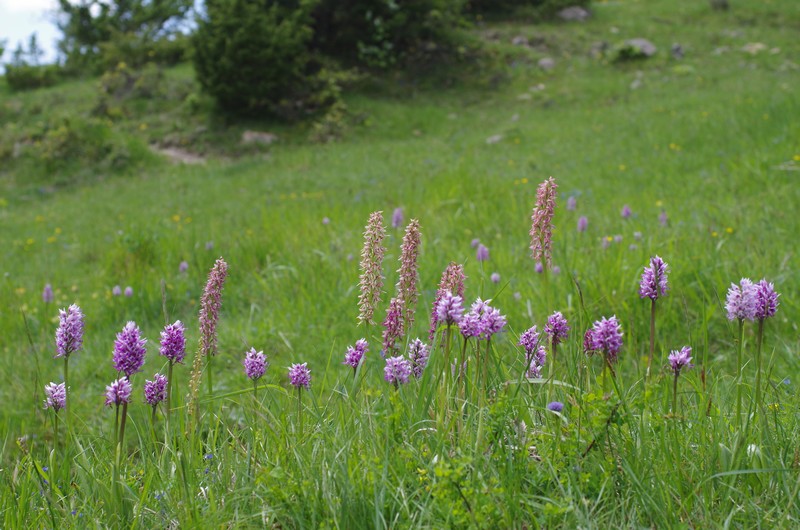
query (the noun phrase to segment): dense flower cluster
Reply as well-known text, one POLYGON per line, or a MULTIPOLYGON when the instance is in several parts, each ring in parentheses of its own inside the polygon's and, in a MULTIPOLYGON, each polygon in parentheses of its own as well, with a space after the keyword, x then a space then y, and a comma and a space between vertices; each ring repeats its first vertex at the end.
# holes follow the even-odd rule
POLYGON ((641 298, 649 298, 656 301, 659 297, 667 295, 668 290, 668 283, 667 278, 669 271, 669 267, 658 255, 650 259, 650 265, 644 268, 640 283, 639 294, 641 298))
POLYGON ((615 315, 607 319, 604 316, 600 321, 596 321, 591 329, 587 333, 584 340, 584 349, 588 352, 602 352, 607 359, 611 362, 615 362, 622 346, 622 329, 615 315))
POLYGON ((57 384, 52 382, 45 386, 44 390, 46 398, 44 404, 45 409, 51 408, 56 412, 66 407, 66 388, 65 383, 61 383, 57 384))
POLYGON ((128 377, 140 371, 145 361, 146 349, 145 347, 147 340, 141 337, 140 331, 135 322, 129 321, 120 333, 118 333, 114 344, 113 361, 114 368, 119 372, 123 373, 128 377))
POLYGON ((386 232, 383 222, 383 211, 376 211, 370 215, 364 233, 364 244, 362 249, 360 266, 361 270, 360 281, 359 312, 358 321, 361 323, 374 324, 374 314, 380 299, 383 282, 382 264, 385 252, 383 245, 386 232))
POLYGON ((289 374, 290 384, 298 389, 302 387, 309 388, 311 380, 311 373, 306 362, 301 364, 293 364, 289 370, 289 374))
POLYGON ((206 286, 201 299, 201 307, 199 315, 200 335, 200 350, 203 355, 212 356, 216 354, 217 346, 217 335, 216 331, 221 305, 223 287, 228 273, 228 264, 220 257, 215 263, 209 274, 206 286))
POLYGON ((412 374, 413 369, 410 361, 401 356, 387 358, 384 370, 384 379, 388 382, 397 386, 408 383, 410 375, 412 374))
POLYGON ((55 358, 66 357, 75 352, 80 351, 83 345, 84 321, 84 316, 81 310, 78 306, 73 304, 66 309, 59 310, 59 325, 56 331, 56 353, 55 358))
POLYGON ((364 338, 357 340, 354 346, 348 346, 345 355, 345 359, 343 363, 352 367, 355 369, 359 366, 368 350, 368 343, 364 338))
POLYGON ((532 225, 530 230, 532 258, 536 261, 546 263, 549 268, 552 264, 551 258, 552 246, 552 223, 555 211, 557 191, 557 185, 554 179, 550 177, 539 185, 537 192, 537 200, 531 217, 532 225))
POLYGON ((458 325, 463 317, 464 311, 462 304, 462 297, 454 294, 448 290, 439 301, 435 310, 436 312, 437 322, 449 325, 457 324, 458 325))
POLYGON ((402 326, 403 332, 410 330, 413 324, 417 301, 417 283, 418 277, 417 262, 420 249, 421 235, 419 221, 413 218, 406 229, 401 246, 400 266, 398 270, 399 276, 397 284, 397 296, 402 312, 402 326))
POLYGON ((155 406, 167 399, 167 384, 168 382, 166 377, 157 373, 154 376, 153 380, 146 380, 144 387, 145 402, 151 406, 155 406))
POLYGON ((726 306, 727 316, 729 320, 754 320, 756 313, 756 295, 757 287, 752 281, 746 278, 742 278, 739 285, 731 284, 727 294, 726 306))
POLYGON ((105 399, 105 406, 119 405, 130 402, 132 391, 132 384, 124 377, 112 382, 112 383, 106 387, 105 399))
POLYGON ((668 357, 668 361, 672 370, 677 377, 683 368, 690 368, 694 365, 691 364, 692 356, 692 349, 688 345, 679 350, 672 351, 668 357))
POLYGON ((386 356, 396 349, 396 343, 403 335, 403 317, 401 301, 397 298, 391 298, 386 317, 382 324, 384 329, 382 334, 383 342, 382 356, 386 356))
POLYGON ((185 357, 185 328, 181 321, 177 320, 172 324, 167 324, 161 334, 159 353, 173 363, 181 363, 185 357))
POLYGON ((430 354, 430 347, 418 338, 410 343, 408 356, 412 366, 412 372, 417 379, 421 378, 423 371, 427 365, 430 354))
POLYGON ((570 328, 566 319, 561 312, 555 312, 549 316, 543 331, 549 336, 552 346, 555 347, 567 339, 570 328))
POLYGON ((255 348, 252 348, 246 352, 243 364, 246 376, 251 380, 256 381, 264 375, 269 364, 263 351, 256 351, 255 348))
POLYGON ((778 305, 778 299, 779 295, 775 292, 773 283, 770 283, 763 279, 756 285, 755 298, 755 318, 761 320, 775 316, 778 305))
POLYGON ((453 293, 463 298, 464 292, 464 285, 466 278, 464 273, 463 266, 452 261, 443 273, 434 301, 431 316, 431 320, 429 330, 429 340, 433 340, 439 322, 437 309, 440 301, 448 292, 453 293))

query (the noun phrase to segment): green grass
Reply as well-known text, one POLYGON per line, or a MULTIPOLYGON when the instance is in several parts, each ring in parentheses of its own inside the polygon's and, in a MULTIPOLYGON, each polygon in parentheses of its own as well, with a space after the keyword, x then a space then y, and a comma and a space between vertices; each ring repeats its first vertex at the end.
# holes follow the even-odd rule
MULTIPOLYGON (((170 526, 307 527, 797 527, 800 516, 798 361, 797 172, 800 162, 798 9, 794 1, 736 2, 729 13, 711 13, 704 1, 596 3, 594 19, 584 25, 492 25, 498 56, 511 56, 498 87, 460 85, 446 90, 402 85, 347 97, 350 111, 368 117, 337 144, 309 145, 300 130, 279 129, 285 139, 264 156, 210 158, 206 166, 175 166, 149 159, 122 173, 103 167, 51 189, 37 165, 6 166, 0 205, 0 242, 5 276, 0 284, 0 400, 0 519, 2 527, 170 526), (468 388, 460 415, 443 412, 440 351, 422 380, 395 391, 382 380, 379 330, 356 327, 361 234, 369 212, 399 207, 421 222, 420 300, 414 334, 424 336, 439 275, 451 259, 466 264, 466 301, 487 296, 508 318, 508 332, 494 342, 489 389, 468 388), (230 263, 214 364, 214 399, 201 402, 201 419, 174 412, 174 439, 165 447, 162 418, 154 442, 140 385, 164 365, 156 350, 163 322, 161 280, 166 283, 167 317, 188 323, 190 358, 197 347, 197 307, 208 270, 219 255, 230 263), (781 295, 778 315, 765 324, 766 413, 757 413, 745 429, 734 416, 737 331, 722 308, 729 283, 743 276, 773 281, 781 295), (135 320, 150 340, 144 373, 133 377, 135 392, 117 488, 114 484, 113 410, 103 407, 103 389, 116 375, 110 362, 114 336, 128 320, 135 320), (56 309, 75 302, 87 313, 85 349, 70 361, 72 439, 53 450, 51 418, 42 409, 42 386, 62 378, 62 363, 52 360, 56 309), (642 379, 649 338, 649 305, 636 295, 641 269, 655 253, 670 263, 671 292, 658 309, 657 360, 662 367, 670 350, 692 345, 696 367, 680 378, 679 412, 671 415, 672 378, 662 369, 645 393, 642 379), (558 386, 520 381, 524 358, 516 346, 517 335, 558 309, 570 320, 573 332, 553 370, 558 386), (551 174, 560 184, 553 259, 562 272, 545 283, 529 256, 529 219, 538 183, 551 174), (625 343, 617 369, 619 390, 604 394, 600 360, 581 354, 582 333, 596 319, 614 314, 622 321, 625 343), (660 48, 656 58, 617 66, 590 57, 591 43, 646 36, 660 48), (240 362, 250 345, 266 352, 271 362, 255 405, 240 362), (295 394, 286 385, 289 364, 308 361, 313 385, 303 396, 301 436, 295 394), (371 346, 359 385, 341 362, 346 346, 366 334, 371 346), (547 51, 512 49, 507 43, 516 34, 542 37, 547 51), (469 242, 477 236, 491 249, 490 261, 477 263, 469 242), (45 307, 39 294, 47 281, 56 289, 57 302, 45 307), (534 64, 544 54, 557 60, 556 70, 544 74, 534 64), (543 408, 553 398, 567 403, 560 419, 543 408), (134 287, 132 298, 110 296, 116 284, 134 287), (681 62, 668 58, 673 41, 687 50, 681 62), (41 484, 42 465, 48 467, 58 490, 41 484), (754 56, 740 50, 752 41, 769 48, 754 56), (603 250, 602 239, 617 234, 624 240, 603 250), (580 215, 590 219, 587 233, 574 230, 580 215), (569 195, 579 198, 576 212, 563 208, 569 195), (628 220, 618 214, 625 203, 635 212, 628 220), (662 209, 669 215, 669 227, 657 222, 662 209), (185 275, 177 270, 182 259, 191 265, 185 275)), ((70 110, 50 105, 53 97, 86 112, 93 81, 6 97, 21 104, 15 123, 38 105, 41 117, 70 110)), ((146 131, 127 118, 111 131, 141 147, 168 132, 164 107, 140 108, 146 131)), ((401 232, 389 229, 384 306, 394 289, 401 232)), ((745 394, 749 405, 754 377, 754 326, 746 326, 745 394)), ((191 360, 175 373, 180 396, 186 392, 191 360)), ((234 127, 218 133, 232 143, 241 132, 234 127)), ((178 69, 167 76, 184 83, 190 72, 178 69)))

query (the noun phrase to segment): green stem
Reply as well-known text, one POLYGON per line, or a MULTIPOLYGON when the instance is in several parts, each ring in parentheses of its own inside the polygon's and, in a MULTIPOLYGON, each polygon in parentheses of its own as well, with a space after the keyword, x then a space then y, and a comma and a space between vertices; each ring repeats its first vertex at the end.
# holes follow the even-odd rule
POLYGON ((122 417, 120 427, 118 445, 124 445, 124 438, 126 423, 128 402, 124 402, 122 408, 122 417))
POLYGON ((736 414, 737 420, 737 425, 741 424, 742 393, 742 374, 743 370, 742 363, 743 341, 744 327, 744 319, 740 318, 739 321, 739 329, 737 351, 737 380, 736 384, 737 388, 736 414))
POLYGON ((166 393, 167 391, 166 402, 166 418, 167 428, 169 428, 170 410, 172 405, 173 371, 173 361, 170 359, 168 367, 167 386, 166 393))
POLYGON ((654 355, 655 341, 655 331, 656 309, 656 301, 657 300, 653 299, 651 305, 650 333, 649 352, 647 368, 646 375, 646 379, 649 378, 650 373, 653 359, 654 355))
POLYGON ((757 343, 756 360, 757 366, 755 400, 756 408, 761 407, 761 383, 762 361, 762 346, 763 340, 764 318, 758 320, 757 343))
POLYGON ((673 415, 677 415, 677 389, 679 374, 679 372, 676 372, 673 383, 673 394, 672 411, 673 415))
POLYGON ((302 388, 298 386, 298 427, 299 437, 298 441, 301 441, 303 438, 303 430, 302 413, 302 409, 301 396, 302 388))
POLYGON ((58 448, 59 439, 58 436, 58 415, 57 411, 54 411, 54 446, 57 450, 58 448))
POLYGON ((213 397, 213 387, 212 372, 211 367, 213 356, 209 353, 207 356, 207 362, 206 367, 208 382, 208 389, 209 397, 213 397))
POLYGON ((119 441, 119 404, 116 404, 115 409, 115 416, 114 439, 114 444, 115 448, 118 445, 119 441))
POLYGON ((64 379, 65 391, 68 395, 65 404, 65 420, 68 434, 70 431, 70 421, 69 412, 71 397, 69 394, 68 373, 68 364, 69 356, 65 354, 64 361, 64 379))

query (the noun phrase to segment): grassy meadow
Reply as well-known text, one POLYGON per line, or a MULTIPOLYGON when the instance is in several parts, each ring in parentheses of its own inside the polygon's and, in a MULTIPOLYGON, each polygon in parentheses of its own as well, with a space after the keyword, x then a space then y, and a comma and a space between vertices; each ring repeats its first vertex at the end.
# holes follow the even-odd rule
MULTIPOLYGON (((0 527, 7 528, 259 528, 522 528, 557 527, 796 528, 800 523, 800 452, 797 242, 800 200, 800 8, 794 0, 733 0, 730 12, 717 13, 695 0, 595 2, 594 17, 584 24, 486 24, 473 29, 503 61, 495 74, 444 88, 390 81, 346 97, 351 114, 363 116, 339 142, 311 144, 301 127, 270 126, 282 139, 262 152, 225 157, 208 147, 204 165, 174 165, 151 154, 145 146, 186 121, 168 108, 141 108, 141 116, 113 126, 141 163, 122 174, 109 165, 54 184, 32 164, 0 167, 0 360, 0 527), (443 376, 442 327, 424 377, 396 389, 383 380, 380 327, 357 326, 359 261, 367 216, 380 209, 387 225, 384 295, 376 317, 381 320, 394 293, 403 228, 391 228, 391 213, 398 207, 422 225, 417 322, 404 340, 426 337, 439 276, 451 260, 465 265, 465 304, 487 297, 509 320, 505 332, 491 340, 487 382, 461 387, 443 376), (724 304, 729 285, 743 277, 773 281, 781 302, 776 316, 764 322, 764 406, 754 406, 756 325, 745 325, 743 377, 746 412, 735 416, 737 324, 727 319, 724 304), (198 341, 198 303, 210 268, 220 255, 228 262, 211 395, 203 377, 198 415, 182 406, 198 341), (132 319, 148 339, 145 369, 136 376, 124 445, 114 445, 114 409, 104 407, 104 387, 118 377, 111 364, 114 337, 132 319), (69 359, 69 434, 61 412, 58 440, 53 435, 53 412, 42 408, 44 384, 63 380, 63 363, 53 359, 58 310, 75 302, 86 314, 85 347, 69 359), (187 362, 174 368, 175 397, 169 430, 161 408, 154 424, 140 387, 167 364, 158 355, 159 331, 177 318, 187 325, 187 362), (528 233, 538 184, 551 175, 559 183, 552 256, 561 273, 536 273, 528 233), (552 311, 561 311, 571 324, 570 336, 539 380, 527 380, 519 335, 535 323, 541 330, 552 311), (670 293, 658 303, 655 373, 645 386, 651 304, 637 295, 642 269, 655 254, 670 264, 670 293), (593 322, 615 314, 625 332, 613 386, 604 378, 602 360, 583 354, 583 334, 593 322), (646 37, 660 49, 651 59, 617 64, 592 56, 594 43, 646 37), (675 411, 667 353, 689 345, 695 367, 681 374, 675 411), (271 363, 255 394, 241 363, 250 346, 263 351, 271 363), (371 346, 357 377, 341 362, 347 347, 364 336, 371 346), (286 376, 289 365, 304 362, 313 378, 300 403, 286 376), (480 263, 470 242, 476 238, 489 248, 490 258, 480 263), (56 301, 44 304, 41 289, 52 283, 56 301), (517 34, 529 38, 530 49, 509 44, 517 34), (540 70, 537 59, 554 57, 555 69, 540 70), (113 286, 132 287, 132 297, 112 295, 113 286), (545 408, 552 400, 566 404, 558 415, 545 408), (680 43, 685 58, 671 57, 672 43, 680 43), (589 221, 585 233, 575 229, 581 215, 589 221)), ((19 95, 0 89, 0 126, 88 109, 92 79, 19 95)), ((184 66, 165 74, 175 83, 190 83, 191 73, 184 66)), ((217 141, 235 143, 242 129, 232 128, 217 141)))

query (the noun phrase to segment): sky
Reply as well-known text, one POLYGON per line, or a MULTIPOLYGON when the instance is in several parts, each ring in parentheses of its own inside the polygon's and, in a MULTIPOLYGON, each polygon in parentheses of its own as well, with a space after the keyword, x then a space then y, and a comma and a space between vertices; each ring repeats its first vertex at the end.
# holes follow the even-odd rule
POLYGON ((56 0, 0 0, 0 41, 6 40, 6 52, 0 62, 4 62, 10 60, 11 53, 16 47, 18 41, 22 41, 25 47, 31 34, 36 32, 39 45, 45 52, 42 62, 53 62, 56 57, 56 47, 55 42, 60 34, 52 21, 57 3, 56 0))

